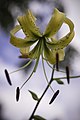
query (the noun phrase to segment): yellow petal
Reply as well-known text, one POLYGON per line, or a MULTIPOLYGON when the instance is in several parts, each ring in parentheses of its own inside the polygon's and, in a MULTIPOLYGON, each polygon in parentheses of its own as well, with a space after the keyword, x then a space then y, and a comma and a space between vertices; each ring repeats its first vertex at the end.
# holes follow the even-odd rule
POLYGON ((22 29, 26 36, 30 36, 32 38, 37 38, 42 36, 40 32, 38 27, 36 26, 35 22, 36 18, 35 18, 30 10, 28 10, 28 11, 24 16, 20 16, 18 17, 18 21, 20 24, 22 29))
POLYGON ((20 52, 22 55, 23 56, 28 57, 28 55, 30 47, 25 47, 27 48, 20 48, 20 52))
POLYGON ((16 33, 22 28, 18 25, 16 26, 15 27, 12 31, 11 29, 10 36, 10 43, 16 47, 20 48, 25 47, 26 47, 30 46, 36 42, 36 40, 32 41, 34 40, 28 40, 32 38, 28 38, 30 37, 24 39, 16 37, 15 34, 16 33))
POLYGON ((54 13, 48 24, 46 29, 44 33, 44 36, 48 37, 52 37, 55 33, 56 35, 56 33, 60 28, 63 23, 65 18, 65 14, 61 12, 56 9, 54 9, 54 13))
POLYGON ((67 35, 60 39, 55 42, 56 41, 50 42, 46 42, 47 46, 52 49, 55 50, 62 49, 68 45, 72 40, 75 34, 74 31, 74 25, 72 21, 66 17, 64 21, 69 27, 70 29, 70 31, 67 35))
POLYGON ((39 56, 41 48, 41 41, 38 41, 38 42, 34 48, 28 53, 29 58, 31 58, 35 59, 39 56))
POLYGON ((54 58, 55 56, 55 61, 56 59, 56 53, 58 53, 59 57, 59 61, 65 60, 64 59, 65 53, 63 49, 59 49, 61 50, 54 50, 52 51, 53 53, 54 58))
POLYGON ((57 50, 50 50, 45 44, 44 49, 44 58, 51 64, 55 64, 56 62, 56 53, 60 54, 59 55, 59 61, 62 61, 64 58, 65 54, 63 49, 57 50))
POLYGON ((26 55, 29 51, 30 48, 28 47, 26 48, 20 48, 20 53, 24 55, 26 55))
POLYGON ((29 58, 28 55, 30 47, 26 47, 28 48, 20 48, 20 52, 22 54, 18 57, 21 58, 29 58))

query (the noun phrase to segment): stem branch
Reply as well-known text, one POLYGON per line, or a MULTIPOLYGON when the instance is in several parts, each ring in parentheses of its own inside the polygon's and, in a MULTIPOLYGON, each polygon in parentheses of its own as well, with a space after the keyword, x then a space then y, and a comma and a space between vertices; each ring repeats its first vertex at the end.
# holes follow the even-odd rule
POLYGON ((29 120, 33 120, 32 119, 36 111, 38 106, 42 99, 45 94, 53 81, 54 68, 56 66, 53 66, 53 68, 51 78, 48 84, 43 93, 39 99, 33 111, 31 116, 30 116, 29 120))
MULTIPOLYGON (((68 77, 60 77, 58 78, 53 78, 53 80, 62 79, 66 79, 68 77)), ((69 76, 69 78, 72 78, 70 79, 75 78, 80 78, 80 74, 79 76, 69 76)))

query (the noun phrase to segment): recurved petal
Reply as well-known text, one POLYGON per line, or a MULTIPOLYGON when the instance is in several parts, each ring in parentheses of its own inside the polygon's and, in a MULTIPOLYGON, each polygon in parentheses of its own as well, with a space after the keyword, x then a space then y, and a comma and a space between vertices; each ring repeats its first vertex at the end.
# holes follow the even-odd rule
POLYGON ((56 41, 48 42, 46 42, 47 46, 52 49, 54 50, 58 49, 62 49, 68 45, 72 40, 75 34, 74 29, 74 25, 72 21, 66 17, 64 21, 69 27, 70 31, 67 35, 60 39, 56 41))
POLYGON ((39 56, 40 52, 41 44, 40 42, 42 41, 38 41, 38 42, 34 47, 28 54, 29 58, 35 59, 39 56))
POLYGON ((53 54, 54 54, 56 60, 56 53, 58 53, 59 57, 59 61, 65 60, 64 59, 65 54, 64 49, 59 49, 61 50, 53 50, 53 54))
POLYGON ((51 37, 55 34, 57 33, 57 32, 60 28, 63 23, 65 18, 65 14, 61 12, 57 9, 55 7, 54 12, 51 19, 50 20, 48 24, 44 33, 45 36, 47 37, 51 37))
POLYGON ((30 47, 25 47, 27 48, 20 48, 20 53, 24 55, 26 55, 29 51, 30 47))
POLYGON ((18 21, 20 24, 22 29, 26 36, 28 35, 29 36, 32 38, 37 38, 42 36, 40 32, 38 27, 36 26, 35 22, 36 18, 35 18, 30 10, 28 10, 24 16, 20 16, 18 17, 18 21))
POLYGON ((31 47, 26 47, 24 48, 20 48, 20 53, 23 54, 19 57, 22 58, 28 58, 29 56, 28 55, 30 48, 31 47))
POLYGON ((44 58, 48 61, 49 61, 50 64, 55 64, 56 62, 56 53, 58 53, 59 57, 59 61, 62 61, 64 58, 65 54, 63 49, 57 50, 50 50, 46 45, 44 48, 44 58))
POLYGON ((24 48, 20 48, 20 54, 21 52, 22 56, 19 57, 21 58, 29 58, 34 59, 38 58, 38 57, 40 54, 40 47, 41 45, 39 41, 33 48, 34 49, 30 50, 30 47, 24 48))
POLYGON ((15 34, 16 33, 21 29, 20 25, 19 25, 15 26, 15 27, 12 31, 11 29, 10 36, 10 43, 16 47, 21 48, 28 47, 35 43, 36 41, 37 40, 32 41, 34 40, 31 40, 31 38, 28 37, 27 39, 27 37, 24 39, 16 37, 15 34), (29 39, 30 39, 30 40, 29 40, 29 39))

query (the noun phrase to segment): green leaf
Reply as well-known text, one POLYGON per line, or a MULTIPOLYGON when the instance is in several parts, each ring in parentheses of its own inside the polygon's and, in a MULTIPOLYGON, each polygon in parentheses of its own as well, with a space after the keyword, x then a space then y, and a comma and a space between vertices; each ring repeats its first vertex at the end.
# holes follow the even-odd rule
POLYGON ((28 90, 31 94, 33 99, 37 101, 39 100, 38 95, 37 97, 36 93, 32 92, 33 91, 28 90))
POLYGON ((62 85, 63 84, 65 83, 59 79, 55 79, 55 80, 57 83, 62 85))
POLYGON ((35 115, 33 116, 34 120, 46 120, 46 119, 38 115, 35 115))

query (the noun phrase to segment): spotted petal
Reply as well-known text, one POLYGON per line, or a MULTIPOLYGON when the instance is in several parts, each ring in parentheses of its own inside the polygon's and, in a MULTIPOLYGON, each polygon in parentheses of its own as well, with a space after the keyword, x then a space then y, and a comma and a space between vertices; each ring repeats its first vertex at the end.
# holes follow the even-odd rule
POLYGON ((55 50, 62 49, 68 45, 72 40, 74 36, 75 32, 74 34, 74 25, 71 20, 66 17, 64 21, 67 25, 68 23, 68 25, 70 29, 70 31, 67 35, 60 39, 55 42, 56 41, 50 42, 46 42, 47 46, 52 49, 55 50))
POLYGON ((63 23, 65 18, 65 14, 61 12, 56 9, 54 9, 54 14, 53 14, 51 19, 50 20, 44 33, 44 36, 49 37, 47 38, 51 37, 56 34, 56 33, 60 28, 63 23))
POLYGON ((42 36, 40 32, 38 27, 36 26, 35 22, 36 18, 35 18, 30 10, 27 11, 29 12, 25 12, 27 13, 23 16, 19 16, 18 19, 19 24, 20 23, 22 29, 26 36, 30 36, 32 38, 37 38, 42 36))
POLYGON ((16 47, 20 48, 32 46, 31 45, 36 42, 36 40, 32 41, 34 40, 31 40, 31 38, 27 37, 24 39, 16 37, 15 34, 16 33, 21 29, 20 25, 19 25, 15 26, 15 27, 12 31, 11 29, 10 35, 11 35, 10 39, 10 43, 16 47))
POLYGON ((64 58, 65 54, 63 49, 57 50, 50 50, 45 44, 44 49, 44 57, 49 63, 54 64, 56 63, 56 53, 60 54, 59 55, 59 61, 62 61, 64 58))

